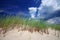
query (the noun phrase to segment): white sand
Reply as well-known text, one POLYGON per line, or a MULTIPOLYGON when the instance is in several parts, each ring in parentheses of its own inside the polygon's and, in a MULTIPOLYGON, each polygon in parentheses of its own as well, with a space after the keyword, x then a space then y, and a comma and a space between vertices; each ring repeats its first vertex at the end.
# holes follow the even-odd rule
MULTIPOLYGON (((57 37, 57 34, 56 36, 54 35, 55 31, 50 29, 49 30, 49 34, 45 34, 45 32, 42 36, 40 33, 36 32, 30 33, 32 32, 24 31, 19 31, 19 33, 17 29, 14 29, 10 31, 5 34, 7 36, 3 37, 3 34, 0 34, 0 40, 60 40, 60 37, 57 37)), ((56 31, 56 33, 57 33, 57 32, 56 31)))

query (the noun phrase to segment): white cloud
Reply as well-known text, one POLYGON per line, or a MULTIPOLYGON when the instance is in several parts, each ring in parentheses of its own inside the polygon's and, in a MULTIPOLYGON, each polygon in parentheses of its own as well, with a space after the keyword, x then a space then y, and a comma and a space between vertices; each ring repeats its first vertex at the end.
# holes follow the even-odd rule
POLYGON ((54 10, 56 10, 60 9, 60 0, 43 0, 40 2, 42 2, 39 8, 41 9, 45 6, 49 7, 53 7, 54 10))
POLYGON ((31 18, 35 18, 35 16, 37 9, 36 7, 30 7, 29 10, 29 12, 31 16, 31 18))
POLYGON ((46 21, 47 23, 52 24, 59 24, 60 22, 60 17, 55 17, 57 18, 48 19, 50 20, 46 21))
POLYGON ((0 12, 3 12, 5 10, 0 10, 0 12))
POLYGON ((47 23, 54 24, 56 20, 50 19, 47 21, 47 23))
POLYGON ((42 18, 46 18, 44 17, 49 15, 46 15, 60 9, 60 0, 42 0, 41 3, 41 4, 38 8, 39 12, 38 10, 38 17, 42 18), (48 14, 45 14, 46 13, 48 14))
MULTIPOLYGON (((60 9, 60 0, 42 0, 41 3, 41 5, 37 8, 35 7, 30 7, 29 9, 29 13, 30 13, 32 18, 36 17, 35 16, 35 14, 37 10, 38 9, 37 17, 40 18, 44 19, 45 17, 49 15, 49 12, 51 14, 53 12, 60 9), (48 14, 45 14, 46 13, 48 14)), ((51 15, 50 14, 50 16, 51 16, 51 15)))
POLYGON ((31 7, 30 6, 29 11, 31 14, 35 14, 37 10, 37 8, 35 7, 31 7))

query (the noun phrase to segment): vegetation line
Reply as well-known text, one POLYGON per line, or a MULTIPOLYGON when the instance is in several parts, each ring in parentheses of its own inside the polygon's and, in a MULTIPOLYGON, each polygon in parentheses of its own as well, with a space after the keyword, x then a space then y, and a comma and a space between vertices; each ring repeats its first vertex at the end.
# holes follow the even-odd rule
MULTIPOLYGON (((40 20, 36 20, 38 21, 31 19, 30 21, 29 19, 16 16, 14 17, 7 16, 7 17, 3 19, 2 17, 0 20, 0 29, 1 27, 4 32, 2 33, 5 34, 6 33, 8 29, 12 29, 16 27, 16 25, 18 29, 19 28, 21 27, 21 30, 27 30, 31 32, 36 31, 43 33, 41 34, 45 33, 49 34, 48 29, 49 28, 51 27, 52 29, 59 30, 60 32, 60 25, 49 25, 40 20)), ((59 33, 59 32, 58 31, 58 33, 59 33)))

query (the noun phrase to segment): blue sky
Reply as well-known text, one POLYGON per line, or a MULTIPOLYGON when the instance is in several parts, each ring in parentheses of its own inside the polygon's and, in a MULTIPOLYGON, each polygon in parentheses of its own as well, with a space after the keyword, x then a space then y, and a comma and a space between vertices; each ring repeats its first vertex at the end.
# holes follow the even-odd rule
POLYGON ((3 12, 10 14, 10 13, 13 14, 13 13, 16 14, 23 16, 27 15, 25 16, 28 16, 26 17, 31 16, 31 18, 37 18, 42 19, 47 21, 45 22, 49 22, 50 20, 50 22, 54 23, 58 21, 53 21, 54 20, 59 20, 60 23, 60 0, 0 0, 0 13, 3 12), (52 20, 52 21, 51 21, 51 20, 52 20))
POLYGON ((0 8, 7 8, 18 7, 19 10, 28 10, 29 7, 39 7, 39 6, 41 2, 41 0, 37 1, 39 0, 35 1, 37 0, 0 0, 0 8))
POLYGON ((2 11, 2 9, 5 13, 12 14, 14 13, 15 14, 24 16, 22 15, 26 16, 24 15, 29 16, 30 16, 29 11, 29 7, 39 7, 41 3, 41 0, 36 0, 38 1, 34 0, 0 0, 0 11, 2 11))

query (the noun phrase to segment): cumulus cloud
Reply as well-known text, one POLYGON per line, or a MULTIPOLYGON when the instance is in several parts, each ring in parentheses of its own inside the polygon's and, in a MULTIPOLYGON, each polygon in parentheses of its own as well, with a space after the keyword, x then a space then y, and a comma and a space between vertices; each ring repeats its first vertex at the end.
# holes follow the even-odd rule
POLYGON ((44 6, 51 7, 55 10, 56 10, 60 9, 60 0, 44 0, 40 1, 42 2, 39 8, 42 9, 44 6))
POLYGON ((42 19, 49 19, 45 22, 52 24, 56 24, 60 23, 60 16, 59 18, 60 14, 59 15, 60 11, 60 0, 44 0, 40 1, 42 2, 38 9, 39 9, 38 14, 38 16, 42 19))
POLYGON ((39 17, 41 13, 49 13, 53 12, 57 10, 60 10, 60 0, 43 0, 40 2, 42 2, 40 6, 38 8, 39 12, 38 10, 39 15, 38 13, 39 17))
POLYGON ((31 14, 31 18, 35 18, 35 15, 38 9, 37 17, 44 20, 46 19, 46 21, 50 23, 51 22, 52 25, 53 23, 57 23, 57 21, 56 20, 59 20, 60 23, 60 20, 59 19, 60 19, 60 17, 58 18, 57 17, 60 16, 60 14, 59 14, 60 12, 59 11, 60 11, 60 0, 41 0, 41 3, 40 6, 37 8, 36 7, 31 7, 29 8, 29 12, 31 14), (58 11, 59 10, 59 11, 58 11))
POLYGON ((60 24, 60 17, 55 17, 57 18, 48 19, 50 20, 46 21, 47 23, 52 24, 60 24))
MULTIPOLYGON (((41 4, 38 8, 38 18, 39 16, 42 20, 43 19, 50 16, 54 13, 55 11, 60 10, 60 0, 42 0, 41 3, 41 4), (51 14, 51 15, 50 15, 50 14, 51 14), (48 15, 49 15, 49 16, 48 16, 48 15)), ((55 16, 54 14, 53 16, 55 16)))
POLYGON ((29 13, 30 13, 32 18, 36 17, 35 16, 36 11, 37 13, 37 8, 38 10, 38 11, 37 15, 38 13, 37 17, 39 17, 43 19, 47 16, 48 16, 50 12, 50 14, 53 12, 60 9, 60 0, 42 0, 41 3, 41 4, 38 8, 34 7, 30 7, 29 9, 29 13))
POLYGON ((29 10, 29 12, 31 16, 31 18, 35 18, 35 16, 37 9, 36 7, 30 7, 29 10))

